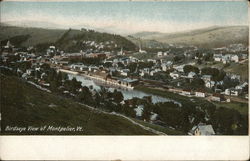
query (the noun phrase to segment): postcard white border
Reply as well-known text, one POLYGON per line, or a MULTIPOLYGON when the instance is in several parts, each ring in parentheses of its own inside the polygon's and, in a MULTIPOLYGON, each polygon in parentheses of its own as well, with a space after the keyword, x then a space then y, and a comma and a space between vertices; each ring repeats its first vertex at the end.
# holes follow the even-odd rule
POLYGON ((199 137, 183 136, 180 137, 172 136, 96 136, 0 136, 0 148, 1 160, 119 160, 188 160, 245 160, 249 160, 249 136, 213 136, 209 137, 197 136, 199 137))

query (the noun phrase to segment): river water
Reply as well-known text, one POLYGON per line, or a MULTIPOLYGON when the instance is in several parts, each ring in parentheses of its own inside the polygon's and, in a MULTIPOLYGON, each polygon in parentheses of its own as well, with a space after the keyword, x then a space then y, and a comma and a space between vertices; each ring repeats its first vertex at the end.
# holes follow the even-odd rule
POLYGON ((125 101, 126 100, 134 98, 132 97, 142 98, 145 96, 152 96, 152 101, 154 104, 160 102, 173 102, 181 106, 181 103, 178 102, 171 99, 169 99, 162 97, 151 94, 145 93, 141 91, 131 89, 127 89, 119 87, 120 86, 115 86, 108 84, 104 83, 100 81, 93 80, 89 78, 85 77, 81 75, 68 74, 68 77, 71 81, 71 79, 76 78, 76 80, 82 82, 82 86, 92 87, 94 89, 98 91, 101 89, 101 85, 109 89, 107 90, 113 91, 116 89, 118 90, 116 91, 121 91, 123 95, 125 101))

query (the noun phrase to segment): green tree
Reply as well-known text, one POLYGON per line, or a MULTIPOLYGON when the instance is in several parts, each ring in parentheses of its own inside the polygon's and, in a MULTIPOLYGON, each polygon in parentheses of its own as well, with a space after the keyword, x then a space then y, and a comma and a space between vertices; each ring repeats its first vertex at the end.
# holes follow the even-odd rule
POLYGON ((186 74, 190 72, 195 72, 197 75, 200 71, 199 68, 191 65, 185 65, 183 69, 186 74))
POLYGON ((118 104, 122 101, 123 101, 124 98, 122 92, 118 91, 115 89, 113 93, 113 97, 115 102, 118 104))

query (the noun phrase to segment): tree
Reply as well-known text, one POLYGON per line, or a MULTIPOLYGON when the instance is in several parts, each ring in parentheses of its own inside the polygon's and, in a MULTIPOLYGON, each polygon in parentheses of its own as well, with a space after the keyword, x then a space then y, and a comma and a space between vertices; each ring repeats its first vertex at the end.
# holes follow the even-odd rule
POLYGON ((215 127, 217 131, 221 133, 221 134, 225 134, 229 135, 236 134, 247 132, 247 130, 243 130, 243 129, 247 129, 247 127, 240 128, 243 126, 246 126, 246 122, 247 122, 240 114, 239 112, 233 109, 229 109, 224 107, 219 107, 214 114, 212 120, 213 127, 215 127))
POLYGON ((124 98, 122 92, 118 91, 115 89, 113 93, 113 97, 115 102, 118 104, 122 101, 123 101, 124 98))
POLYGON ((88 105, 93 105, 94 104, 94 100, 93 99, 92 94, 88 87, 84 86, 83 88, 82 86, 82 91, 79 93, 77 97, 78 97, 78 99, 88 105))
POLYGON ((220 81, 223 80, 226 74, 223 70, 220 70, 216 68, 206 67, 204 68, 202 68, 201 73, 203 75, 212 75, 212 80, 216 81, 220 81))
POLYGON ((118 67, 123 68, 125 67, 123 63, 119 62, 117 63, 118 67))
POLYGON ((198 78, 194 78, 191 82, 191 86, 192 86, 196 88, 204 88, 205 83, 202 79, 198 78))
POLYGON ((197 59, 197 64, 200 64, 198 65, 202 64, 202 60, 201 59, 197 59))
POLYGON ((81 82, 76 80, 76 78, 71 79, 73 80, 66 80, 64 83, 65 88, 71 92, 75 94, 77 92, 77 88, 78 89, 82 87, 81 85, 81 82))
POLYGON ((176 63, 181 61, 182 59, 182 57, 178 56, 174 56, 173 61, 176 63))
POLYGON ((199 68, 191 65, 185 65, 183 69, 186 74, 190 72, 195 72, 197 75, 200 71, 199 68))
POLYGON ((49 71, 51 69, 49 64, 45 63, 41 65, 41 69, 43 69, 45 71, 49 71))
POLYGON ((106 68, 111 67, 112 67, 112 63, 110 62, 106 62, 105 64, 104 62, 104 67, 108 67, 106 68))
POLYGON ((137 67, 137 63, 131 63, 127 66, 131 73, 135 72, 135 71, 137 67))
POLYGON ((149 121, 150 119, 151 114, 151 110, 150 106, 146 105, 145 105, 143 109, 142 118, 142 119, 146 119, 144 120, 149 121))

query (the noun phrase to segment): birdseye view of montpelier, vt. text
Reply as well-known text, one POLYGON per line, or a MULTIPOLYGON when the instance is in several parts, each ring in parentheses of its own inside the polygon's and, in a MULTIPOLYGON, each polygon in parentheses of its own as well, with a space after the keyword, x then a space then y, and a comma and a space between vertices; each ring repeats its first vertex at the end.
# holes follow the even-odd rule
POLYGON ((248 135, 248 62, 248 37, 249 33, 248 24, 248 1, 210 1, 205 2, 191 1, 134 2, 130 1, 92 2, 83 1, 77 2, 43 2, 1 1, 0 6, 1 10, 0 43, 0 78, 1 135, 8 135, 248 135))

